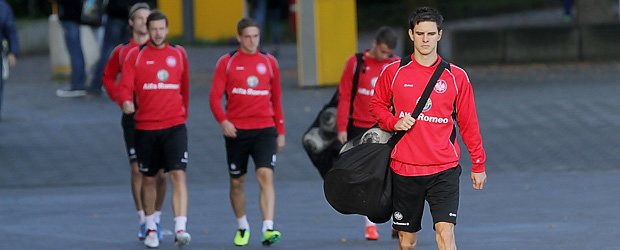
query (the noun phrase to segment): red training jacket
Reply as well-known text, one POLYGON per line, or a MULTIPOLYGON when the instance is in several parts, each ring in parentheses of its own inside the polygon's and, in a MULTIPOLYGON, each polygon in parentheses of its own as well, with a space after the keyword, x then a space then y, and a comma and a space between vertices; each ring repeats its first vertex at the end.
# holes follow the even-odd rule
POLYGON ((275 126, 279 134, 285 134, 283 113, 281 101, 281 94, 280 75, 277 60, 271 55, 260 51, 254 54, 247 54, 238 49, 237 51, 223 55, 217 62, 210 93, 210 107, 215 118, 220 123, 225 120, 229 120, 237 129, 257 129, 275 126), (226 93, 226 110, 224 111, 222 104, 222 97, 226 93))
POLYGON ((133 40, 131 37, 129 42, 125 44, 121 44, 116 47, 115 48, 110 56, 104 69, 102 79, 103 85, 108 95, 112 100, 116 102, 116 96, 117 98, 116 89, 116 82, 118 74, 120 73, 122 68, 122 64, 128 53, 132 49, 140 45, 133 40))
MULTIPOLYGON (((391 167, 395 173, 405 176, 420 176, 431 175, 456 166, 460 157, 460 150, 456 138, 456 131, 455 122, 458 126, 461 136, 470 153, 473 165, 472 172, 484 172, 486 156, 483 148, 476 111, 472 86, 465 71, 452 63, 449 70, 444 70, 422 112, 417 119, 414 125, 397 144, 392 152, 392 163, 391 167)), ((376 85, 375 94, 370 104, 370 112, 378 121, 381 128, 387 130, 394 130, 395 125, 406 113, 411 114, 419 98, 422 94, 429 80, 439 63, 440 58, 430 67, 419 65, 411 54, 412 61, 399 69, 399 62, 392 63, 383 71, 376 85), (393 98, 396 117, 387 110, 392 104, 389 98, 393 98)))
POLYGON ((186 53, 183 46, 166 44, 164 48, 157 48, 148 43, 131 49, 122 65, 122 73, 117 88, 117 101, 121 108, 125 101, 133 102, 133 93, 135 92, 138 107, 135 114, 136 129, 147 130, 159 130, 183 124, 188 115, 189 95, 189 73, 186 53))
MULTIPOLYGON (((353 112, 352 117, 354 127, 369 128, 373 126, 376 122, 369 112, 369 104, 374 92, 375 84, 380 74, 387 65, 401 58, 394 55, 382 61, 378 61, 365 55, 370 51, 368 49, 363 52, 363 64, 360 69, 357 88, 353 105, 353 112)), ((349 121, 349 115, 351 103, 351 96, 355 71, 357 64, 357 58, 353 54, 347 61, 339 85, 339 92, 337 112, 337 122, 338 132, 346 132, 349 121)))

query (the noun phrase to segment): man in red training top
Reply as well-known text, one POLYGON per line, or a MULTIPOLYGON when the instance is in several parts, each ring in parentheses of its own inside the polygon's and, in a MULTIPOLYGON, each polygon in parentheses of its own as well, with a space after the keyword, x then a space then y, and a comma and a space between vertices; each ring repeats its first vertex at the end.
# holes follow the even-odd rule
MULTIPOLYGON (((123 60, 131 49, 145 43, 150 38, 146 26, 146 21, 151 9, 147 3, 136 3, 130 8, 129 13, 128 20, 132 36, 128 43, 119 45, 114 49, 106 64, 102 78, 103 85, 110 98, 116 102, 116 83, 117 77, 121 72, 123 60)), ((143 241, 146 236, 146 221, 142 198, 142 175, 139 170, 135 146, 135 127, 134 114, 122 114, 122 127, 127 151, 131 167, 131 189, 134 203, 138 213, 139 221, 139 229, 138 238, 143 241)), ((160 217, 166 190, 166 177, 162 169, 158 175, 156 182, 157 188, 157 192, 155 210, 155 219, 158 229, 158 235, 161 241, 160 217)))
POLYGON ((159 246, 154 213, 156 190, 156 176, 160 168, 169 173, 172 185, 172 205, 175 216, 175 245, 180 246, 188 244, 191 238, 186 231, 188 196, 186 184, 186 169, 188 160, 187 143, 187 131, 185 125, 185 121, 188 115, 189 95, 188 61, 184 48, 178 45, 169 44, 165 39, 168 32, 168 20, 162 12, 155 10, 147 17, 147 28, 151 39, 146 44, 131 49, 123 63, 122 72, 117 91, 117 100, 125 114, 135 113, 136 129, 136 147, 140 171, 143 175, 142 184, 147 233, 144 242, 147 247, 154 248, 159 246))
POLYGON ((227 158, 230 180, 230 198, 235 215, 238 221, 238 229, 234 239, 234 245, 243 246, 247 244, 250 236, 250 229, 246 214, 245 194, 243 189, 249 156, 254 160, 256 174, 260 189, 260 207, 263 219, 262 236, 262 245, 270 245, 279 241, 281 234, 273 229, 274 220, 275 196, 273 181, 273 173, 276 161, 276 153, 285 146, 284 122, 281 99, 280 75, 276 59, 271 55, 258 50, 260 39, 260 31, 258 23, 250 19, 241 19, 237 25, 237 39, 240 44, 238 49, 221 57, 217 63, 210 94, 210 107, 215 118, 221 125, 226 144, 227 158), (222 106, 222 97, 225 93, 227 98, 225 112, 222 106))
POLYGON ((433 73, 442 60, 437 53, 437 45, 442 36, 441 28, 443 17, 432 8, 422 7, 414 11, 409 19, 410 28, 407 33, 414 44, 414 53, 406 58, 410 62, 399 69, 399 63, 394 63, 386 67, 376 84, 375 93, 370 104, 370 112, 384 130, 407 131, 403 138, 398 142, 392 152, 391 168, 393 172, 393 228, 399 230, 399 250, 415 249, 417 241, 417 233, 421 228, 421 220, 424 208, 424 201, 428 201, 433 220, 438 249, 456 249, 454 233, 459 200, 459 177, 462 169, 459 164, 460 150, 456 140, 457 124, 462 138, 471 156, 473 166, 471 174, 474 189, 482 189, 487 179, 484 164, 486 157, 482 144, 471 84, 465 71, 453 64, 443 71, 432 92, 422 112, 416 120, 411 117, 411 113, 433 73), (387 108, 393 105, 395 113, 391 113, 387 108))
MULTIPOLYGON (((392 54, 396 46, 398 39, 396 33, 392 28, 386 27, 381 27, 376 33, 375 38, 372 42, 372 47, 362 52, 361 62, 357 60, 358 54, 350 56, 347 61, 339 85, 337 116, 338 140, 343 144, 363 133, 377 122, 371 115, 368 109, 369 104, 374 92, 375 84, 380 74, 387 65, 401 58, 392 54), (355 91, 353 88, 355 79, 357 79, 357 85, 355 91), (358 66, 360 67, 356 77, 356 70, 358 66)), ((376 224, 365 217, 365 238, 368 240, 377 240, 379 237, 376 224)))

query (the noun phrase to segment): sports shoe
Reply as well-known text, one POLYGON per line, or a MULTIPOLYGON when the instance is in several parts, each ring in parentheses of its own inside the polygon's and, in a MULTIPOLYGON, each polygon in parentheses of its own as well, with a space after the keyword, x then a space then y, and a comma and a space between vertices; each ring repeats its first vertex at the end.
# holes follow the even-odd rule
POLYGON ((56 94, 58 97, 78 97, 85 96, 87 93, 87 91, 82 89, 81 90, 77 89, 71 89, 70 87, 68 88, 57 89, 56 94))
POLYGON ((368 240, 377 240, 379 239, 379 235, 377 231, 377 226, 373 225, 368 225, 370 226, 366 226, 365 237, 368 240))
POLYGON ((399 230, 393 229, 392 230, 392 235, 391 233, 392 239, 397 239, 399 238, 398 231, 399 230))
POLYGON ((262 245, 266 246, 270 246, 271 244, 276 243, 281 239, 281 233, 278 231, 272 230, 268 230, 264 232, 262 241, 262 245))
POLYGON ((175 239, 175 246, 180 247, 187 245, 189 245, 191 238, 190 234, 183 230, 180 230, 176 232, 175 239))
POLYGON ((234 239, 234 244, 237 246, 244 246, 248 244, 250 236, 250 231, 245 229, 238 229, 236 233, 236 235, 234 239))
POLYGON ((143 241, 145 238, 147 234, 146 225, 146 223, 142 223, 139 227, 138 238, 140 241, 143 241))
POLYGON ((162 241, 163 239, 163 237, 160 224, 158 223, 156 223, 157 231, 157 236, 159 241, 162 241))
POLYGON ((159 245, 159 241, 157 238, 157 234, 156 230, 148 230, 146 236, 146 237, 144 240, 144 244, 149 248, 157 248, 159 245))

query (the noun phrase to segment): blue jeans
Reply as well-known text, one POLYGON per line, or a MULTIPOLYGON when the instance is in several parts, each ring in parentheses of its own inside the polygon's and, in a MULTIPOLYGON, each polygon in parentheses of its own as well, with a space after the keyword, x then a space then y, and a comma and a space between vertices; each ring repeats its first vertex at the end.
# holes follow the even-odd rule
POLYGON ((97 63, 95 67, 93 78, 90 86, 90 90, 94 92, 101 92, 102 82, 102 75, 110 55, 115 47, 120 43, 125 43, 129 41, 130 35, 128 31, 128 23, 126 19, 108 18, 105 24, 104 29, 105 31, 102 43, 100 49, 100 56, 97 63))
POLYGON ((71 66, 71 90, 85 90, 85 85, 84 83, 86 78, 85 69, 85 61, 84 56, 82 51, 80 35, 80 24, 76 22, 72 21, 61 21, 65 34, 65 41, 68 53, 69 53, 71 66))
MULTIPOLYGON (((2 103, 3 87, 3 80, 2 75, 3 69, 4 68, 0 67, 0 120, 1 118, 1 111, 2 103)), ((1 65, 1 61, 0 63, 1 65)))
POLYGON ((269 25, 269 29, 271 34, 271 43, 277 45, 279 44, 280 40, 280 23, 279 25, 280 17, 280 8, 268 8, 268 0, 258 0, 252 14, 255 21, 259 23, 260 28, 261 32, 261 42, 265 41, 263 35, 266 31, 265 26, 266 21, 269 25))

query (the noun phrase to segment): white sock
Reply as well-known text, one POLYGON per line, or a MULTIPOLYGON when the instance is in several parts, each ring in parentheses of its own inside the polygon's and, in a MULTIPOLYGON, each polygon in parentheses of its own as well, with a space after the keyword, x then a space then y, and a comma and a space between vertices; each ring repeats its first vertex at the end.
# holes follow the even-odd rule
POLYGON ((263 223, 262 231, 263 233, 268 230, 273 230, 273 224, 274 224, 273 220, 264 220, 263 223))
POLYGON ((146 226, 147 230, 156 230, 157 228, 154 219, 155 215, 153 214, 149 215, 147 215, 145 219, 146 219, 146 226))
POLYGON ((155 223, 158 223, 159 224, 161 220, 161 216, 162 212, 160 211, 156 211, 154 212, 155 218, 155 223))
POLYGON ((376 226, 376 224, 372 222, 367 218, 369 217, 364 216, 365 220, 365 225, 368 226, 376 226))
POLYGON ((237 218, 238 224, 238 229, 243 229, 247 230, 249 229, 249 225, 246 214, 245 216, 244 214, 241 218, 237 218))
POLYGON ((145 213, 144 210, 141 210, 137 211, 137 212, 139 219, 139 221, 140 225, 144 224, 146 221, 145 217, 145 213))
POLYGON ((174 218, 175 224, 175 232, 182 231, 186 231, 187 216, 179 216, 174 218))

